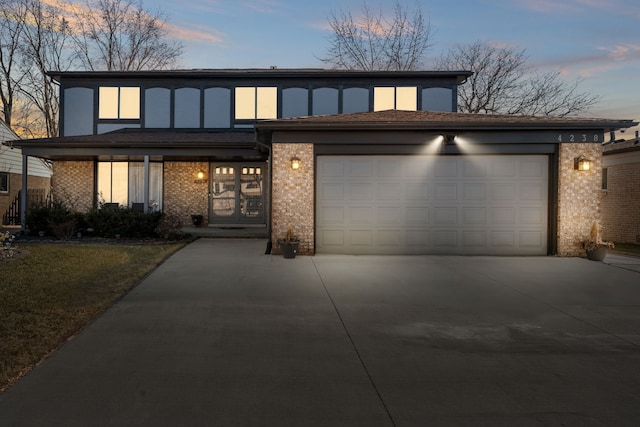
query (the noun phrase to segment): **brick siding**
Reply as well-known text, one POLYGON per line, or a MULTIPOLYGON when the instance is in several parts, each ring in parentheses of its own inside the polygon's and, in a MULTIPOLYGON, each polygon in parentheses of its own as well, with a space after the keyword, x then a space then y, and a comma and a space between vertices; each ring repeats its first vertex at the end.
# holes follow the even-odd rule
POLYGON ((274 254, 281 254, 276 241, 285 237, 288 227, 291 227, 294 234, 301 241, 298 253, 302 255, 314 255, 314 198, 315 194, 314 171, 314 155, 313 144, 286 144, 274 143, 272 149, 273 164, 272 169, 272 237, 274 254), (301 160, 300 170, 291 170, 291 160, 294 156, 301 160))
POLYGON ((565 256, 584 256, 585 253, 581 243, 588 237, 593 221, 601 222, 601 203, 602 161, 602 145, 598 143, 577 143, 575 144, 560 144, 559 151, 558 202, 558 234, 557 238, 558 250, 558 255, 565 256), (589 171, 579 171, 574 169, 574 159, 581 156, 591 160, 591 167, 589 171))
POLYGON ((53 164, 53 174, 51 183, 53 199, 67 204, 73 207, 73 209, 79 212, 88 212, 94 207, 94 163, 91 161, 55 161, 53 164))
POLYGON ((184 225, 191 225, 191 214, 199 214, 204 216, 203 226, 208 223, 208 178, 209 164, 206 162, 164 162, 164 168, 163 181, 164 189, 163 198, 164 204, 163 211, 169 215, 175 215, 182 221, 184 225), (201 182, 197 180, 196 175, 198 171, 203 171, 207 174, 207 178, 201 182))
MULTIPOLYGON (((0 223, 3 216, 13 201, 15 200, 22 188, 22 175, 10 173, 9 176, 9 193, 0 193, 0 223)), ((46 177, 34 176, 28 176, 27 188, 30 190, 33 189, 44 190, 48 194, 51 188, 51 179, 46 177)))
POLYGON ((608 191, 602 191, 603 237, 607 240, 623 243, 640 243, 640 162, 621 164, 607 167, 608 175, 608 191))

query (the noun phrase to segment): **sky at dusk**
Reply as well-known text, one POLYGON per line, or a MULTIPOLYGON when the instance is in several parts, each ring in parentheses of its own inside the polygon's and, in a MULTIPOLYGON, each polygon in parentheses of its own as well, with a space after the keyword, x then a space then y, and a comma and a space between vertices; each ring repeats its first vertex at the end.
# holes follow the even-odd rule
MULTIPOLYGON (((436 57, 455 43, 469 43, 479 39, 526 49, 531 64, 543 71, 562 69, 568 81, 583 76, 582 89, 602 95, 602 100, 587 116, 640 120, 640 0, 416 0, 429 17, 433 33, 433 46, 428 53, 428 59, 436 57)), ((317 59, 325 54, 330 33, 326 19, 332 9, 350 11, 356 17, 360 12, 363 0, 192 0, 186 1, 164 0, 144 0, 143 7, 153 10, 160 8, 168 15, 173 36, 180 39, 186 47, 181 68, 267 68, 271 66, 282 68, 324 68, 324 64, 317 59)), ((368 6, 390 13, 393 2, 389 0, 368 0, 368 6)), ((415 0, 407 0, 403 3, 414 9, 415 0)), ((424 69, 430 69, 428 60, 424 69)))

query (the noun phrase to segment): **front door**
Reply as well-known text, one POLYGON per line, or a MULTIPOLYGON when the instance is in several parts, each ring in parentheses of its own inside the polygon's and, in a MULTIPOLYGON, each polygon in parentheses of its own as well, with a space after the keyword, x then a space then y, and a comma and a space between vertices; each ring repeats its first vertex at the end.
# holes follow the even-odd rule
POLYGON ((220 224, 261 224, 265 223, 264 196, 266 164, 254 162, 230 162, 228 163, 212 163, 210 176, 212 177, 210 184, 210 213, 209 224, 215 225, 220 224))

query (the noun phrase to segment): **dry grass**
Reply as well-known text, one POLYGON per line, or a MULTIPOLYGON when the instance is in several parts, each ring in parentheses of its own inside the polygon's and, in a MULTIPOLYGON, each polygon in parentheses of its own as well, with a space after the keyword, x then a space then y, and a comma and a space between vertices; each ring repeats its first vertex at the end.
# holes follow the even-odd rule
POLYGON ((149 245, 45 244, 29 244, 21 243, 18 249, 29 254, 12 261, 0 263, 0 391, 5 389, 28 370, 102 313, 165 259, 183 246, 183 244, 149 245))

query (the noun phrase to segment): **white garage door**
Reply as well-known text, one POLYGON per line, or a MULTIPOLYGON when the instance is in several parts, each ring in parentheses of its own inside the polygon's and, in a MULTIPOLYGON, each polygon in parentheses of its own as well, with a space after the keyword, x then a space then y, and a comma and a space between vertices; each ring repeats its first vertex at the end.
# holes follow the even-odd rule
POLYGON ((316 253, 353 254, 475 254, 498 255, 545 255, 547 251, 548 157, 538 155, 460 156, 318 156, 316 199, 316 253))

